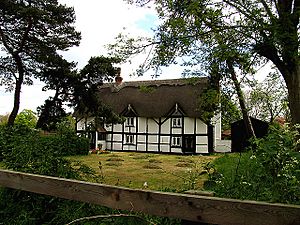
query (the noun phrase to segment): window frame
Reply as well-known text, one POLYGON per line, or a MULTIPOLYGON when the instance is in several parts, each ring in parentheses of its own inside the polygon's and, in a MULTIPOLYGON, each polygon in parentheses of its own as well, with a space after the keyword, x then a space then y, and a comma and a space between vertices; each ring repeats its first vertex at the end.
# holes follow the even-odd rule
POLYGON ((135 145, 134 140, 134 135, 132 134, 126 134, 125 137, 125 144, 128 145, 135 145))
POLYGON ((171 141, 171 146, 174 147, 182 147, 182 137, 180 136, 172 136, 171 141))
POLYGON ((135 117, 127 117, 126 120, 125 124, 127 128, 128 127, 134 127, 135 125, 135 117))
POLYGON ((172 120, 172 128, 182 128, 182 117, 173 117, 172 120))

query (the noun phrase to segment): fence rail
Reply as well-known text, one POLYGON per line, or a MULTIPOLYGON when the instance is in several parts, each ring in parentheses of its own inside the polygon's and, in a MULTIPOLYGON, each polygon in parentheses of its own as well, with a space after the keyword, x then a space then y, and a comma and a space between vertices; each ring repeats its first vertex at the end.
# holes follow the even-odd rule
POLYGON ((0 186, 52 196, 67 199, 96 204, 116 209, 127 210, 165 217, 177 218, 190 221, 223 225, 300 225, 300 206, 280 204, 273 204, 261 202, 236 200, 211 197, 172 193, 161 192, 145 190, 139 190, 86 182, 24 173, 4 170, 0 170, 0 186))

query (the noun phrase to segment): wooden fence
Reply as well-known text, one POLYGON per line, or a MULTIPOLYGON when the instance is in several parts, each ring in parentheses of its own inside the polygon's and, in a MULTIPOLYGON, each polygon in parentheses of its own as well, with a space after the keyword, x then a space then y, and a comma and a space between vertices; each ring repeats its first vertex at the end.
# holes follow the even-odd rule
POLYGON ((145 190, 139 190, 73 180, 10 171, 4 170, 0 170, 0 186, 12 188, 56 197, 96 204, 116 209, 127 210, 165 217, 177 218, 190 221, 223 225, 300 225, 300 206, 280 204, 273 204, 261 202, 235 200, 212 197, 183 194, 161 192, 145 190))

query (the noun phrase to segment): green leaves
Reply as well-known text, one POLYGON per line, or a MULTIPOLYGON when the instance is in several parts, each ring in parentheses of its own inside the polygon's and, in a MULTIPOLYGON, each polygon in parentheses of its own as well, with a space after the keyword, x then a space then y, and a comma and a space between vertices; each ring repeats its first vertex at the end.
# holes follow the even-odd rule
POLYGON ((31 110, 26 109, 21 112, 21 114, 20 112, 16 118, 15 123, 15 125, 20 126, 25 126, 29 128, 34 129, 36 125, 37 121, 37 118, 35 113, 31 110))
POLYGON ((80 37, 80 33, 75 30, 75 22, 74 9, 60 4, 55 0, 38 1, 26 0, 21 1, 13 0, 3 0, 0 5, 0 19, 1 23, 0 30, 0 45, 3 54, 0 57, 0 84, 8 87, 8 90, 15 90, 14 109, 10 115, 9 124, 13 125, 16 116, 18 112, 20 99, 19 95, 23 84, 32 85, 32 76, 39 76, 39 72, 49 65, 49 61, 58 56, 57 50, 64 50, 74 45, 79 45, 80 37))
POLYGON ((245 199, 294 204, 300 204, 300 175, 299 171, 300 167, 300 155, 296 148, 298 148, 296 140, 298 133, 297 131, 290 130, 285 127, 281 127, 277 125, 270 127, 269 135, 262 139, 254 139, 252 151, 238 155, 227 155, 219 159, 214 162, 214 171, 211 172, 207 187, 215 191, 218 196, 245 199))

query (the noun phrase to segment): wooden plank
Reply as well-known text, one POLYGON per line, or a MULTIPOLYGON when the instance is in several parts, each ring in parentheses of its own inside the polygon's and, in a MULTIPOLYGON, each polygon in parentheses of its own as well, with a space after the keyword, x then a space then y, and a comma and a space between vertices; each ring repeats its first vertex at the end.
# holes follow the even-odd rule
POLYGON ((0 170, 0 185, 6 187, 47 195, 73 200, 97 204, 111 208, 141 212, 151 215, 178 218, 191 221, 224 225, 300 225, 300 206, 277 204, 272 204, 260 202, 235 200, 203 196, 198 196, 183 194, 170 193, 124 188, 94 183, 85 182, 23 173, 4 170, 0 170))

